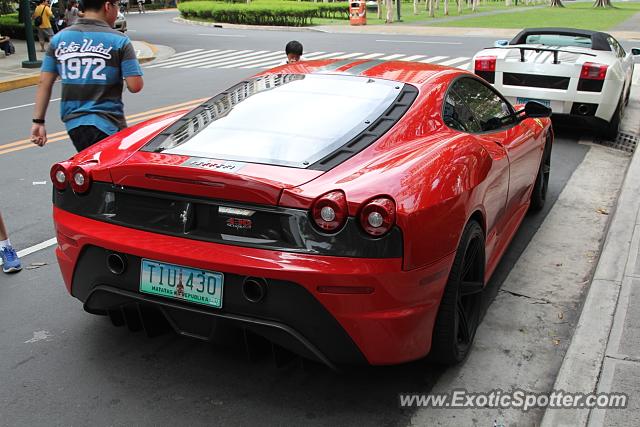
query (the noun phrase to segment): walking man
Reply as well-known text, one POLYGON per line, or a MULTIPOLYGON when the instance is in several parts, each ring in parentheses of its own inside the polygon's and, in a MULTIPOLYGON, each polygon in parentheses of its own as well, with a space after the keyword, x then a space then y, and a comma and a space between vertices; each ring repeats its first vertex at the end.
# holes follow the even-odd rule
POLYGON ((11 245, 1 214, 0 215, 0 257, 3 263, 2 265, 2 269, 4 273, 12 273, 20 271, 22 269, 20 261, 16 252, 11 245))
POLYGON ((138 93, 143 87, 142 71, 136 57, 134 49, 128 37, 113 28, 119 9, 119 0, 84 0, 84 17, 78 19, 76 24, 59 33, 52 39, 42 64, 39 86, 36 95, 31 136, 31 141, 41 147, 48 141, 45 126, 45 116, 54 82, 59 75, 62 85, 60 114, 75 148, 80 151, 126 127, 122 98, 123 77, 129 92, 138 93))
POLYGON ((49 0, 42 0, 38 6, 36 7, 32 17, 37 28, 38 40, 41 48, 41 52, 45 52, 45 43, 51 40, 53 36, 53 31, 51 23, 51 19, 53 18, 53 13, 49 5, 49 0))

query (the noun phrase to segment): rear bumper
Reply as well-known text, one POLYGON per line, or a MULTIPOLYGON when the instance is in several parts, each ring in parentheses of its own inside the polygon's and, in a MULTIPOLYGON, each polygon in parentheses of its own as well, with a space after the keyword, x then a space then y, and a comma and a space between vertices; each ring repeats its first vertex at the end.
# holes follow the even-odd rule
POLYGON ((402 258, 376 259, 321 256, 224 245, 146 232, 97 221, 69 213, 54 207, 54 220, 59 245, 56 252, 65 283, 70 293, 84 303, 88 312, 107 313, 111 310, 124 310, 132 303, 138 304, 136 310, 149 305, 160 310, 178 332, 204 339, 211 338, 218 325, 226 324, 255 333, 297 353, 330 364, 350 364, 367 363, 377 365, 396 364, 421 358, 429 352, 433 326, 452 260, 453 254, 425 268, 402 272, 402 258), (176 300, 150 296, 138 292, 141 257, 197 268, 221 272, 225 275, 223 307, 216 309, 176 300), (268 296, 260 303, 249 303, 242 295, 241 286, 246 277, 259 277, 267 280, 268 296), (106 254, 116 251, 126 257, 128 268, 122 275, 113 275, 106 266, 106 254), (367 287, 374 288, 371 294, 319 293, 318 286, 367 287))
POLYGON ((550 106, 554 114, 561 114, 579 117, 580 116, 571 113, 579 104, 596 104, 597 108, 593 116, 609 123, 618 105, 622 89, 622 82, 615 80, 605 80, 602 90, 598 92, 577 91, 578 79, 572 77, 569 86, 566 90, 523 86, 502 85, 502 72, 496 72, 496 80, 494 87, 498 90, 513 104, 519 104, 518 98, 526 98, 550 101, 550 106))

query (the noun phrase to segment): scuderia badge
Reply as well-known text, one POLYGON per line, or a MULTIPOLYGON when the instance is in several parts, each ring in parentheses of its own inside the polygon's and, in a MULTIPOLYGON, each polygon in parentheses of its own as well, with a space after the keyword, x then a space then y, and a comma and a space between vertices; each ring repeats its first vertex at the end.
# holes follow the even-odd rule
POLYGON ((245 166, 245 163, 229 161, 222 161, 211 159, 196 157, 191 157, 180 165, 182 166, 210 170, 221 171, 229 173, 238 171, 245 166))

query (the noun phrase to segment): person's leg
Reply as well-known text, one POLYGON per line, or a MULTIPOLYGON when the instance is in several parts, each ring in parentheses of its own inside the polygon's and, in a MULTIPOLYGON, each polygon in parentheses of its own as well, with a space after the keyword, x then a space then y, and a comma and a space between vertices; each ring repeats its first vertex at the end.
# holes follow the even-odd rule
POLYGON ((8 273, 18 272, 22 269, 21 264, 19 258, 17 254, 11 245, 5 225, 2 218, 2 216, 0 213, 0 257, 3 263, 2 266, 3 272, 8 273))
POLYGON ((41 52, 43 52, 46 50, 44 49, 45 43, 45 34, 43 29, 39 28, 37 29, 38 39, 41 48, 41 52))
POLYGON ((70 130, 68 133, 77 151, 79 152, 100 141, 109 136, 94 126, 80 126, 70 130))

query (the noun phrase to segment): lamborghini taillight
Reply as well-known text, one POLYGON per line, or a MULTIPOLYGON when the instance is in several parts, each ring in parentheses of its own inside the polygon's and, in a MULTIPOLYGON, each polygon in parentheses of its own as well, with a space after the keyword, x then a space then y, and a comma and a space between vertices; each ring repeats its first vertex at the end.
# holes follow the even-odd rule
POLYGON ((480 56, 475 58, 474 64, 474 68, 475 74, 483 78, 490 83, 495 83, 495 77, 497 56, 480 56))

